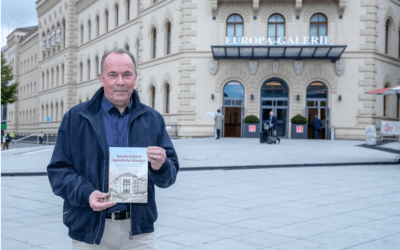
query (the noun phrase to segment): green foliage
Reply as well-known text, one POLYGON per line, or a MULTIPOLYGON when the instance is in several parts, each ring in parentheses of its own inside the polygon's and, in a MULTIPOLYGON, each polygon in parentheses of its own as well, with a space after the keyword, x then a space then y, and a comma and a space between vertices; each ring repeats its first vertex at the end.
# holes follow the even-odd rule
POLYGON ((291 119, 291 123, 294 124, 306 124, 308 123, 307 119, 303 116, 299 114, 295 116, 291 119))
POLYGON ((1 105, 3 105, 9 103, 14 103, 17 99, 17 91, 18 83, 15 83, 9 86, 7 86, 7 82, 11 81, 13 78, 12 72, 11 68, 7 65, 5 65, 5 60, 2 53, 1 54, 1 105))
POLYGON ((260 122, 259 118, 253 115, 250 115, 248 116, 244 119, 245 124, 246 123, 258 123, 260 122))

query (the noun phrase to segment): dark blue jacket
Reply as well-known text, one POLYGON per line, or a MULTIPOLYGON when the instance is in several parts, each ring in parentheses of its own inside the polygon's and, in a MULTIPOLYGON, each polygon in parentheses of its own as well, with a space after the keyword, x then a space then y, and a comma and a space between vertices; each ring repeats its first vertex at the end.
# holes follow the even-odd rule
MULTIPOLYGON (((108 171, 109 153, 104 126, 101 115, 101 101, 105 91, 101 87, 91 100, 75 106, 65 114, 59 129, 57 140, 51 160, 47 168, 48 176, 53 192, 64 199, 63 214, 63 222, 69 229, 69 237, 82 242, 100 244, 104 229, 106 211, 95 212, 90 208, 89 199, 90 194, 95 190, 108 193, 108 171)), ((175 182, 179 166, 177 156, 172 143, 166 131, 163 117, 156 111, 140 102, 138 95, 135 90, 132 96, 134 103, 129 122, 128 135, 128 147, 138 147, 159 146, 166 150, 167 158, 159 171, 152 171, 149 162, 148 199, 148 204, 130 204, 131 220, 131 234, 135 235, 154 231, 153 223, 157 220, 157 211, 155 201, 155 186, 162 188, 167 188, 175 182)))
MULTIPOLYGON (((277 126, 278 122, 277 118, 274 114, 272 117, 271 124, 273 124, 272 128, 273 132, 275 130, 277 130, 277 126)), ((269 117, 267 121, 267 125, 269 125, 269 121, 271 118, 269 117)))
POLYGON ((316 117, 311 121, 311 124, 312 128, 316 130, 320 130, 321 129, 323 125, 321 120, 316 117))

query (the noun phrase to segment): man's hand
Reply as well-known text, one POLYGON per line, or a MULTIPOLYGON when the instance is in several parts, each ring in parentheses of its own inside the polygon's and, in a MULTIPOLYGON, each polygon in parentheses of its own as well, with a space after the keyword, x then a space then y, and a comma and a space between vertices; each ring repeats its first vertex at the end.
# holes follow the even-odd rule
POLYGON ((148 159, 151 164, 152 169, 157 170, 158 170, 161 168, 165 161, 166 157, 166 153, 165 149, 158 147, 148 147, 147 152, 148 159))
POLYGON ((115 205, 117 204, 112 202, 107 202, 107 197, 108 199, 109 195, 108 193, 103 193, 97 190, 94 190, 89 197, 89 199, 90 207, 94 210, 92 211, 98 212, 106 209, 115 205))

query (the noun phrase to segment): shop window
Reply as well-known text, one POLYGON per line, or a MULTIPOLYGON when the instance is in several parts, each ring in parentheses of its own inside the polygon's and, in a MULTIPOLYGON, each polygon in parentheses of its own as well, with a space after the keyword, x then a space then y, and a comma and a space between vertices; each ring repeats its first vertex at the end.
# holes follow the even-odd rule
POLYGON ((243 30, 244 24, 243 19, 240 15, 236 14, 232 14, 234 15, 229 16, 227 20, 226 27, 226 36, 229 37, 242 37, 243 35, 243 30))
POLYGON ((280 38, 285 36, 285 20, 283 16, 279 14, 274 14, 269 18, 268 23, 268 38, 272 38, 271 39, 277 46, 280 38))
POLYGON ((327 19, 325 15, 319 13, 312 16, 310 22, 310 37, 315 37, 319 38, 320 37, 327 36, 328 32, 327 25, 327 19))

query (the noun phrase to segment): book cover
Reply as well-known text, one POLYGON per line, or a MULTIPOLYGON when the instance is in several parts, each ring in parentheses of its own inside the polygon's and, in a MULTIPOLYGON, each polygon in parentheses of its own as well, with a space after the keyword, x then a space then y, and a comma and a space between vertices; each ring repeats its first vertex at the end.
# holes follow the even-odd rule
POLYGON ((119 203, 147 203, 148 185, 148 167, 147 148, 119 147, 109 147, 109 196, 108 201, 119 203))

